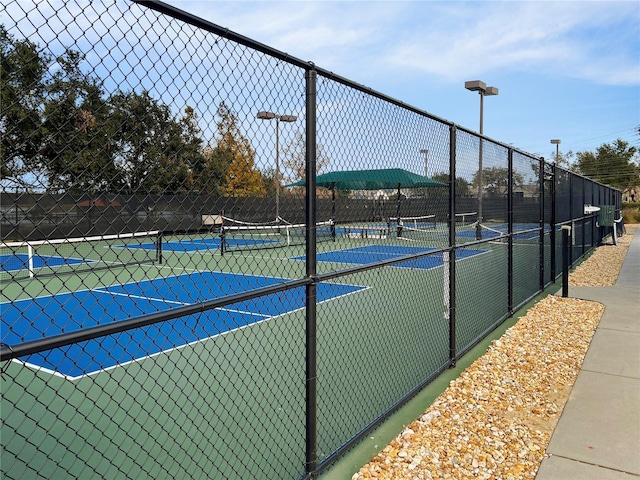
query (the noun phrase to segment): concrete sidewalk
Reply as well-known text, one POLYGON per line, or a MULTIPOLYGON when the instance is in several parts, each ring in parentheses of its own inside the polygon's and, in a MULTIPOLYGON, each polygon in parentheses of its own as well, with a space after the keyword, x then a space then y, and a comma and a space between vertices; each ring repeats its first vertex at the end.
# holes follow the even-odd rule
POLYGON ((542 463, 535 480, 631 480, 640 478, 640 228, 636 233, 615 286, 609 287, 569 287, 569 296, 599 302, 605 305, 605 312, 593 338, 579 374, 546 451, 549 456, 542 463))

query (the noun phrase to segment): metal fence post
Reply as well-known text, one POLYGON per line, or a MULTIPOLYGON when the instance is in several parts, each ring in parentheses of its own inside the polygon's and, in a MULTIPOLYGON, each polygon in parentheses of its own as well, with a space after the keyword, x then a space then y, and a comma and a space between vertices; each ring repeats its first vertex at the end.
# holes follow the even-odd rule
POLYGON ((539 178, 540 190, 539 213, 539 287, 541 291, 544 290, 545 282, 545 269, 544 246, 544 202, 545 190, 544 186, 545 172, 545 162, 543 157, 541 157, 539 162, 539 178))
POLYGON ((513 286, 513 221, 513 169, 513 149, 508 149, 508 173, 507 212, 508 234, 508 280, 508 310, 510 315, 513 314, 513 286))
POLYGON ((444 300, 448 302, 448 308, 447 312, 449 321, 449 336, 450 366, 454 367, 456 363, 456 298, 455 294, 456 288, 456 227, 456 219, 455 215, 456 209, 456 129, 455 125, 451 125, 449 129, 450 135, 450 147, 449 156, 450 170, 449 177, 450 181, 449 186, 449 250, 447 253, 449 257, 448 265, 450 270, 446 273, 449 275, 448 284, 448 298, 444 300))
POLYGON ((555 163, 551 165, 552 176, 550 198, 551 196, 550 217, 550 243, 551 245, 550 252, 551 283, 555 283, 556 279, 556 172, 556 165, 555 163))
MULTIPOLYGON (((569 177, 569 218, 571 221, 571 227, 575 227, 574 206, 574 200, 573 196, 574 190, 574 182, 575 174, 570 174, 569 177)), ((569 244, 569 248, 571 252, 571 257, 568 263, 572 263, 573 259, 573 250, 569 244)), ((564 253, 564 243, 563 245, 563 255, 564 253)), ((564 273, 564 267, 563 271, 564 273)), ((564 262, 563 265, 564 266, 564 262)))
POLYGON ((306 463, 305 468, 309 478, 315 477, 317 466, 317 352, 316 298, 317 294, 316 271, 316 186, 316 88, 317 74, 312 63, 305 74, 306 86, 306 185, 306 224, 307 228, 306 241, 306 277, 313 279, 306 287, 306 463))
POLYGON ((563 225, 562 228, 562 297, 568 297, 568 290, 569 268, 571 263, 570 256, 570 247, 571 231, 571 227, 567 225, 563 225))

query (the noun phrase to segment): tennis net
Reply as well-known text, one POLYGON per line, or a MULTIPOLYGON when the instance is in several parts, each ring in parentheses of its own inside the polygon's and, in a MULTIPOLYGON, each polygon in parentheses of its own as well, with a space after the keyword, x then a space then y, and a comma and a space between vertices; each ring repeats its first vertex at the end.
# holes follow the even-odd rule
MULTIPOLYGON (((482 239, 486 239, 503 242, 507 242, 511 236, 514 240, 525 241, 532 240, 539 241, 540 237, 540 231, 538 226, 534 224, 516 224, 512 225, 512 231, 510 234, 508 222, 492 222, 480 223, 476 222, 470 225, 471 230, 467 229, 466 233, 471 232, 477 236, 478 226, 482 239)), ((459 230, 456 235, 464 234, 466 230, 459 230)), ((546 231, 549 232, 547 227, 546 231)))
POLYGON ((467 212, 463 213, 455 213, 455 223, 463 227, 468 225, 473 224, 477 221, 477 212, 467 212))
POLYGON ((413 241, 427 241, 432 240, 434 231, 437 228, 436 215, 425 215, 425 216, 390 218, 391 221, 396 223, 396 233, 398 239, 413 241))
POLYGON ((350 224, 340 225, 338 229, 339 234, 349 238, 378 239, 385 239, 389 236, 390 228, 388 223, 375 222, 371 223, 350 224))
POLYGON ((222 221, 221 225, 228 227, 252 227, 257 228, 282 225, 280 224, 292 225, 292 223, 287 221, 281 217, 271 221, 265 222, 251 222, 238 219, 222 215, 221 217, 222 221))
POLYGON ((436 216, 434 213, 429 215, 409 217, 391 217, 389 222, 394 222, 399 227, 407 227, 415 229, 423 229, 436 228, 437 225, 436 220, 436 216))
POLYGON ((158 230, 125 234, 15 242, 0 243, 0 281, 9 281, 48 275, 56 275, 105 268, 111 268, 137 264, 162 262, 161 234, 158 230))
MULTIPOLYGON (((260 225, 256 224, 250 225, 227 225, 226 223, 222 226, 220 234, 221 240, 220 244, 222 253, 232 250, 249 250, 275 248, 299 245, 305 245, 308 227, 304 224, 290 224, 286 223, 274 225, 270 224, 260 225)), ((318 242, 335 240, 335 227, 332 221, 316 223, 316 238, 318 242)))

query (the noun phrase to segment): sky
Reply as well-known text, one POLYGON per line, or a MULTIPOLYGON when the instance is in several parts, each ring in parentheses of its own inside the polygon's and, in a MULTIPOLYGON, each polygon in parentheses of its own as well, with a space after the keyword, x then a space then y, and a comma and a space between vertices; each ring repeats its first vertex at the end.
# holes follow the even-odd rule
POLYGON ((601 145, 620 138, 640 149, 640 5, 639 1, 380 1, 271 1, 164 0, 169 4, 302 60, 314 62, 317 66, 461 126, 479 132, 480 95, 464 89, 465 80, 480 80, 499 89, 498 96, 484 97, 484 135, 545 158, 553 158, 556 150, 550 139, 560 139, 559 153, 594 151, 601 145))

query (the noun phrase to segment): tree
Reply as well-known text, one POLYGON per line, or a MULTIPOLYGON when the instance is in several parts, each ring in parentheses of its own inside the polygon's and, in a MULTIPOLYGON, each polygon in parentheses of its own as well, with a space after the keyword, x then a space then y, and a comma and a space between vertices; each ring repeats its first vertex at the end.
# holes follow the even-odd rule
POLYGON ((0 24, 0 93, 2 101, 0 103, 0 130, 1 134, 0 151, 0 180, 11 182, 26 189, 41 187, 43 182, 36 175, 42 139, 40 110, 44 100, 48 74, 47 68, 50 58, 40 52, 35 44, 27 40, 15 40, 6 30, 4 26, 0 24))
POLYGON ((0 123, 2 127, 2 159, 1 178, 25 189, 45 189, 51 192, 95 192, 118 189, 121 178, 113 161, 113 149, 109 149, 111 134, 108 102, 104 99, 100 81, 81 71, 80 64, 83 59, 79 53, 69 49, 54 59, 29 40, 16 40, 0 25, 0 41, 2 56, 2 111, 0 123))
POLYGON ((195 112, 190 106, 186 108, 182 118, 175 117, 168 106, 151 97, 149 93, 118 92, 106 97, 100 80, 82 70, 83 55, 69 49, 54 59, 29 40, 15 40, 0 24, 1 80, 1 101, 0 127, 2 132, 0 180, 27 189, 45 189, 51 192, 86 193, 176 193, 191 190, 194 176, 204 169, 202 142, 195 112))
POLYGON ((260 171, 263 179, 263 184, 265 187, 267 196, 272 197, 276 195, 276 169, 273 167, 267 167, 260 171))
POLYGON ((217 124, 218 128, 217 158, 221 160, 228 160, 228 165, 226 169, 226 174, 219 188, 221 194, 231 197, 263 197, 267 194, 262 175, 255 167, 255 152, 251 146, 249 140, 239 131, 237 115, 222 101, 217 109, 217 114, 220 119, 217 124))
POLYGON ((575 154, 570 150, 564 153, 559 150, 557 157, 557 163, 556 160, 556 151, 553 151, 549 156, 547 160, 550 163, 555 163, 559 166, 566 169, 570 169, 571 167, 572 161, 575 156, 575 154))
MULTIPOLYGON (((461 177, 456 177, 455 182, 455 195, 458 197, 467 197, 471 196, 469 189, 469 182, 461 177)), ((449 174, 446 172, 438 172, 431 176, 431 178, 440 182, 446 185, 449 183, 449 174)), ((435 188, 429 189, 430 193, 430 196, 437 196, 448 197, 448 189, 442 188, 435 188)))
POLYGON ((231 152, 224 150, 217 146, 213 147, 209 144, 203 149, 202 163, 194 168, 194 174, 195 188, 202 193, 210 194, 222 192, 222 186, 226 177, 228 168, 233 159, 231 152))
POLYGON ((119 93, 111 97, 112 117, 115 132, 113 138, 117 154, 116 163, 123 175, 125 188, 128 193, 141 192, 159 194, 169 194, 189 192, 193 184, 194 168, 200 168, 204 163, 204 157, 201 146, 202 141, 198 135, 195 114, 190 106, 185 109, 185 117, 181 119, 174 118, 168 106, 151 97, 148 91, 144 91, 140 94, 133 92, 119 93))
POLYGON ((615 142, 602 144, 595 152, 577 152, 575 168, 578 173, 604 184, 610 185, 617 188, 623 189, 640 184, 640 170, 637 157, 638 149, 622 139, 617 139, 615 142))
POLYGON ((46 166, 47 188, 50 192, 95 193, 109 191, 118 191, 122 186, 122 176, 114 162, 114 153, 111 143, 113 129, 108 102, 103 97, 104 92, 98 80, 82 72, 80 68, 81 57, 79 53, 69 50, 64 55, 57 58, 56 63, 60 67, 52 76, 46 87, 47 93, 43 108, 42 137, 41 157, 46 166))
MULTIPOLYGON (((294 182, 305 178, 306 172, 306 140, 303 134, 299 131, 295 133, 294 139, 287 144, 283 149, 283 165, 290 170, 290 174, 287 179, 288 182, 294 182)), ((330 161, 329 157, 324 152, 324 147, 320 144, 316 144, 316 173, 319 174, 329 165, 330 161)))
MULTIPOLYGON (((490 167, 482 169, 482 184, 485 191, 491 195, 506 195, 508 192, 508 186, 509 172, 507 167, 490 167)), ((524 181, 522 174, 514 171, 513 174, 513 179, 514 187, 523 185, 524 181)), ((472 182, 472 186, 477 189, 479 182, 479 172, 476 173, 472 182)))

